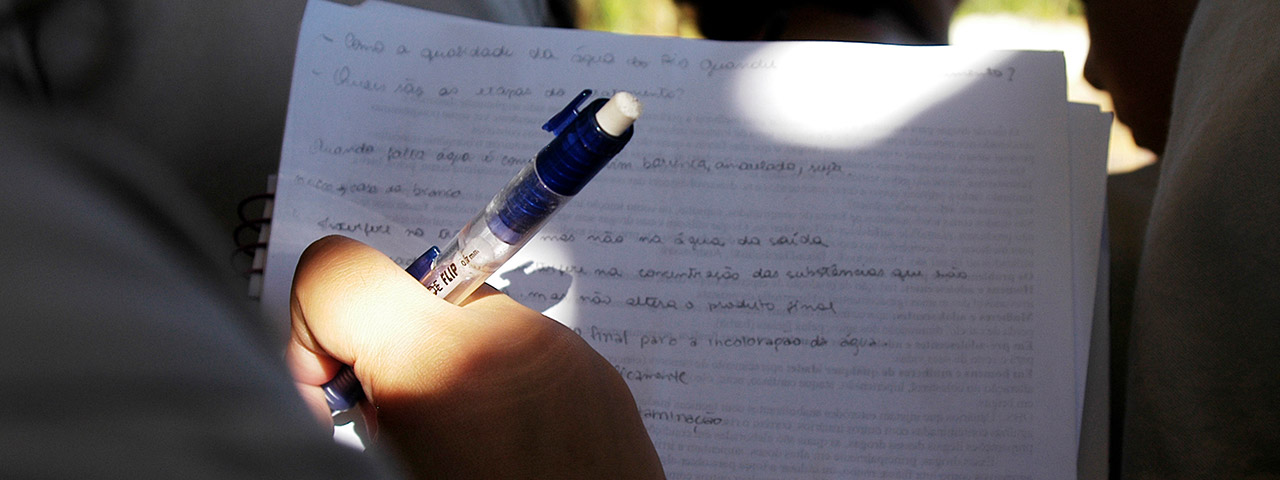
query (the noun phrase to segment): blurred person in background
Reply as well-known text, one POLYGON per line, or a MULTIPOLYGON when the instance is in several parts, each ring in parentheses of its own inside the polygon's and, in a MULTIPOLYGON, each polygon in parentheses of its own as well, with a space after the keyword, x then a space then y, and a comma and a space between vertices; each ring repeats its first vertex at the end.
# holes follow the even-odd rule
POLYGON ((1114 372, 1115 478, 1280 478, 1280 380, 1280 284, 1280 222, 1280 99, 1275 80, 1280 77, 1280 29, 1280 3, 1209 0, 1084 0, 1092 44, 1084 73, 1092 84, 1111 93, 1118 119, 1132 127, 1136 142, 1159 155, 1156 165, 1109 180, 1108 203, 1115 252, 1131 277, 1113 284, 1114 372))

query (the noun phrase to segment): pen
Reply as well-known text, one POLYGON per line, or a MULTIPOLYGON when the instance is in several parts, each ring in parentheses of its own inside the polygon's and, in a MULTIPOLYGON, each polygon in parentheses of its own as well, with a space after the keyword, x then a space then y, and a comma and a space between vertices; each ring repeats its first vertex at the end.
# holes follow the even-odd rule
MULTIPOLYGON (((507 185, 500 190, 481 212, 464 225, 442 251, 433 246, 405 270, 433 293, 454 304, 459 304, 525 245, 548 220, 575 195, 628 143, 634 131, 633 124, 643 110, 639 101, 630 93, 618 92, 609 99, 596 99, 578 112, 577 107, 592 94, 591 90, 584 90, 541 128, 556 135, 507 185)), ((363 396, 363 391, 350 367, 344 366, 323 388, 331 410, 340 412, 354 407, 363 396)))

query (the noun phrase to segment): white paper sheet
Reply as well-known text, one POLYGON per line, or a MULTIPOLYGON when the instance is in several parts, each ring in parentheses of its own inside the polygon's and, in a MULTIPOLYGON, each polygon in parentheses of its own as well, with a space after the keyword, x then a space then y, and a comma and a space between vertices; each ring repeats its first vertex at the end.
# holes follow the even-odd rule
POLYGON ((1068 107, 1071 119, 1073 250, 1073 260, 1076 362, 1075 366, 1079 440, 1078 479, 1105 479, 1108 475, 1109 399, 1109 311, 1106 291, 1109 285, 1108 257, 1102 254, 1108 245, 1103 236, 1106 177, 1106 164, 1112 115, 1101 111, 1095 105, 1073 104, 1068 107))

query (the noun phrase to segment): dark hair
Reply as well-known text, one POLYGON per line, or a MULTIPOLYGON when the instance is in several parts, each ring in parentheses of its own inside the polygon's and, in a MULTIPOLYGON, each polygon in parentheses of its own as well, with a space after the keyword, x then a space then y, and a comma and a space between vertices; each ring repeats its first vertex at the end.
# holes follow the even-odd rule
POLYGON ((777 34, 785 23, 787 11, 791 8, 799 6, 811 6, 860 17, 870 17, 880 13, 887 13, 893 15, 922 37, 928 37, 930 33, 925 21, 909 2, 901 0, 734 0, 675 0, 677 4, 690 7, 696 16, 697 25, 704 37, 720 40, 742 40, 754 38, 763 32, 765 40, 776 39, 777 34))

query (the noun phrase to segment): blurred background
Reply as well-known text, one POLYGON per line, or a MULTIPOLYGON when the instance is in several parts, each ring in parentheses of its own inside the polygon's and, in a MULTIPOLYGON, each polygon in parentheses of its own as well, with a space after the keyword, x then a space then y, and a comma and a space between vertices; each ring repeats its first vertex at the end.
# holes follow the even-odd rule
MULTIPOLYGON (((955 45, 997 49, 1052 50, 1064 52, 1068 76, 1068 98, 1073 101, 1100 105, 1104 111, 1112 111, 1107 93, 1094 89, 1084 80, 1082 71, 1089 44, 1088 34, 1079 0, 964 0, 957 11, 950 30, 950 42, 955 45)), ((620 33, 700 38, 701 34, 691 13, 676 6, 672 0, 572 0, 576 5, 576 23, 581 28, 620 33)), ((1113 173, 1130 171, 1154 161, 1153 154, 1134 145, 1129 129, 1114 122, 1109 160, 1109 170, 1113 173)))

